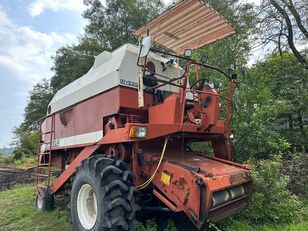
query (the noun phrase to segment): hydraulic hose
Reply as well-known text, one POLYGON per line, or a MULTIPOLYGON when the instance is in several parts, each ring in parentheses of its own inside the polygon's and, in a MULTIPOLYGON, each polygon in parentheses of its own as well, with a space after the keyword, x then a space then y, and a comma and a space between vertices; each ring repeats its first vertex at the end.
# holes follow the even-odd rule
POLYGON ((145 188, 151 183, 155 176, 162 162, 165 152, 168 142, 169 137, 168 135, 165 139, 165 140, 162 152, 160 158, 160 159, 156 168, 154 172, 148 180, 141 184, 142 185, 137 186, 138 189, 143 189, 145 188))

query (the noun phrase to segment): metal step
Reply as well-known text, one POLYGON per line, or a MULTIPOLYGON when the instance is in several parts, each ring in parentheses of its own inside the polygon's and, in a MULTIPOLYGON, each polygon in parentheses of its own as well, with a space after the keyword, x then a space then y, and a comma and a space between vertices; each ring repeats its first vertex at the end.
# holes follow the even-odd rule
POLYGON ((46 152, 48 153, 44 152, 46 153, 39 153, 39 155, 51 155, 51 152, 46 152))
POLYGON ((41 177, 49 177, 51 175, 49 174, 36 174, 36 176, 41 177))
POLYGON ((48 187, 44 185, 39 185, 36 187, 41 188, 46 188, 47 190, 48 187))
POLYGON ((45 167, 52 166, 50 164, 46 163, 41 163, 43 164, 39 164, 36 166, 40 168, 41 167, 45 167))
POLYGON ((40 142, 40 145, 47 144, 49 144, 53 142, 51 141, 43 141, 45 142, 40 142))
POLYGON ((55 131, 50 131, 42 133, 41 132, 42 135, 49 134, 53 133, 55 131))

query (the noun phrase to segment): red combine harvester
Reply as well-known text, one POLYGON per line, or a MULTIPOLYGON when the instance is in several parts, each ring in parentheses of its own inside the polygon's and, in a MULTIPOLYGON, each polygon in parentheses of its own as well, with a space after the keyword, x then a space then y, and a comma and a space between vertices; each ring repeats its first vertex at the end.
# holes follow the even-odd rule
POLYGON ((235 33, 235 29, 217 12, 201 0, 183 0, 135 32, 134 36, 140 38, 140 48, 127 43, 111 53, 106 51, 97 56, 93 66, 88 73, 57 92, 47 108, 47 116, 40 121, 40 151, 38 156, 36 208, 41 211, 50 209, 53 205, 54 195, 69 192, 71 197, 71 214, 74 230, 133 230, 136 225, 135 212, 140 209, 165 210, 184 213, 199 230, 209 221, 216 222, 247 206, 251 181, 249 173, 249 166, 240 164, 234 162, 229 140, 230 126, 231 98, 236 79, 236 75, 227 73, 217 67, 206 64, 203 57, 199 63, 191 58, 191 51, 235 33), (198 68, 205 68, 218 72, 228 80, 228 97, 223 97, 206 78, 198 77, 198 68), (210 142, 214 152, 206 155, 192 150, 191 145, 195 142, 210 142), (223 120, 219 115, 221 98, 227 101, 223 120), (150 47, 152 42, 164 48, 165 52, 150 47), (154 198, 158 203, 149 202, 149 198, 154 198))

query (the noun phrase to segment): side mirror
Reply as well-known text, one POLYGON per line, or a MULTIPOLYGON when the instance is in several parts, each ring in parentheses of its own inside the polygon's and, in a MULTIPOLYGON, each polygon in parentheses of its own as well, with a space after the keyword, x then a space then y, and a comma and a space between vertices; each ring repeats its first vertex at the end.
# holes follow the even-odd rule
POLYGON ((141 58, 147 56, 150 50, 152 43, 152 41, 151 36, 146 36, 148 37, 145 37, 142 39, 141 46, 140 56, 141 58))

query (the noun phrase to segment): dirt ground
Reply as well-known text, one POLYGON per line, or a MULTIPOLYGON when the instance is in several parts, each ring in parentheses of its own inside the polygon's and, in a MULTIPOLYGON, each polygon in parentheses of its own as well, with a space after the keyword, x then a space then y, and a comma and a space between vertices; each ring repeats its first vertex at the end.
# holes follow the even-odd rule
POLYGON ((35 169, 24 170, 15 168, 0 168, 0 190, 3 190, 11 188, 15 186, 15 185, 30 184, 34 184, 35 182, 35 169))

